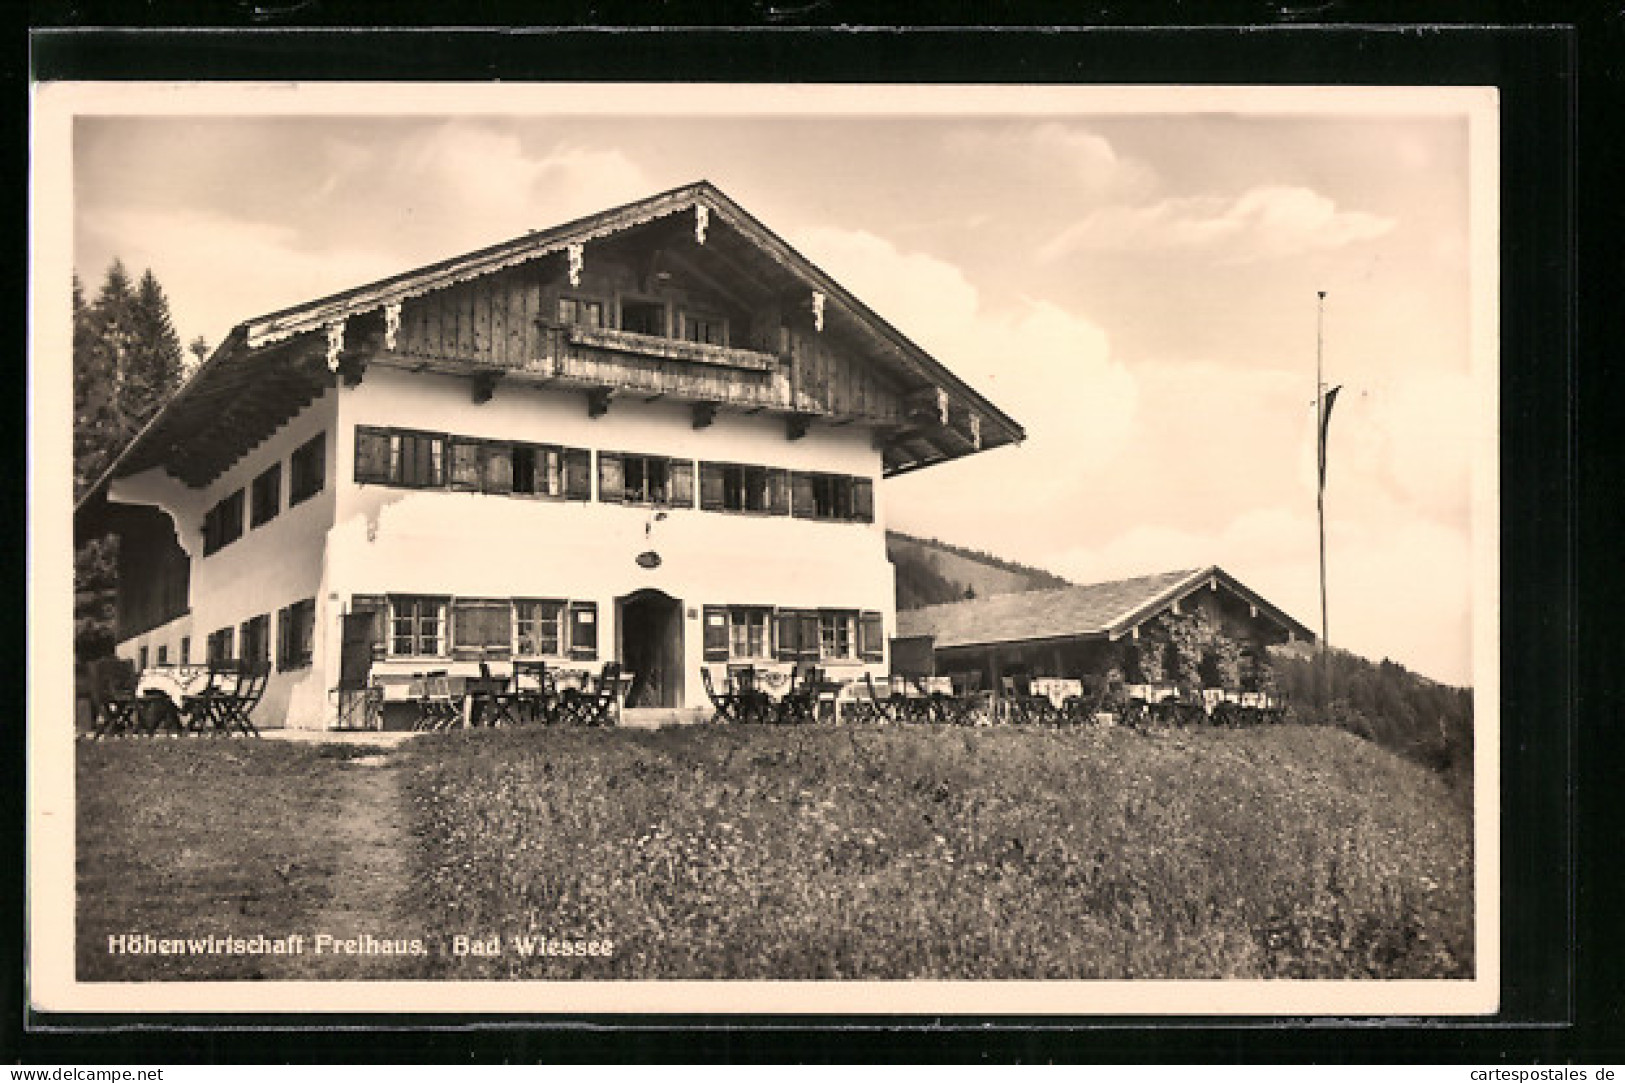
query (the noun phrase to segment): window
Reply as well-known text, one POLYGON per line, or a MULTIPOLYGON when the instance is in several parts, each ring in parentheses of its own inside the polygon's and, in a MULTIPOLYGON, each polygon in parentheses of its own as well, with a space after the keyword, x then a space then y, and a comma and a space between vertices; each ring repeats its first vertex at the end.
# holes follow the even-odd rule
POLYGON ((596 619, 597 607, 595 602, 571 602, 569 606, 569 657, 577 659, 592 659, 597 657, 597 641, 598 632, 596 619))
POLYGON ((763 608, 731 607, 728 612, 729 628, 729 657, 736 659, 764 659, 772 656, 769 634, 769 620, 770 610, 763 608))
POLYGON ((792 477, 792 512, 795 517, 827 520, 873 522, 873 480, 868 478, 820 473, 816 474, 796 472, 792 477))
POLYGON ((626 299, 621 302, 621 330, 647 335, 664 337, 668 335, 666 306, 663 302, 626 299))
POLYGON ((149 648, 146 646, 141 646, 138 651, 138 670, 145 670, 149 664, 149 648))
POLYGON ((598 328, 604 327, 604 306, 602 301, 573 297, 559 297, 557 304, 557 320, 562 325, 577 325, 598 328))
POLYGON ((513 448, 509 445, 458 438, 452 441, 449 487, 456 490, 505 494, 513 491, 513 448))
POLYGON ((190 652, 191 642, 190 635, 182 638, 180 642, 179 659, 179 665, 190 665, 190 652))
POLYGON ((167 644, 158 646, 157 653, 157 665, 163 666, 168 664, 168 646, 167 644))
POLYGON ((855 634, 856 614, 850 611, 820 611, 819 619, 820 656, 824 659, 850 659, 855 657, 855 634))
POLYGON ((457 599, 453 606, 453 655, 458 658, 507 657, 512 649, 512 606, 509 600, 457 599))
POLYGON ((728 324, 726 319, 708 314, 681 312, 680 317, 680 338, 691 342, 721 346, 728 346, 728 324))
POLYGON ((359 483, 378 483, 409 487, 438 487, 444 484, 445 437, 437 434, 358 427, 357 432, 355 480, 359 483))
POLYGON ((433 657, 442 656, 443 633, 448 599, 444 597, 392 595, 390 599, 391 625, 391 654, 397 656, 418 656, 433 657))
POLYGON ((514 603, 515 623, 515 653, 520 656, 558 656, 564 653, 562 645, 565 641, 564 621, 565 605, 562 601, 518 600, 514 603))
POLYGON ((325 479, 325 433, 319 433, 293 452, 290 461, 290 471, 288 503, 290 508, 323 490, 325 479))
POLYGON ((311 663, 313 652, 314 610, 314 599, 304 599, 280 610, 278 617, 277 667, 280 672, 308 667, 311 663))
POLYGON ((786 471, 755 466, 703 462, 700 466, 700 506, 709 510, 763 512, 771 514, 788 514, 790 507, 788 475, 786 471))
POLYGON ((209 635, 206 642, 206 661, 211 666, 222 664, 233 659, 234 641, 234 628, 226 627, 217 630, 209 635))
POLYGON ((269 661, 269 637, 268 633, 269 615, 259 615, 241 624, 239 644, 241 660, 246 663, 264 663, 269 661))
POLYGON ((602 451, 599 455, 599 500, 604 501, 693 507, 693 461, 602 451))
POLYGON ((209 555, 239 538, 243 532, 244 492, 240 489, 219 502, 206 513, 203 526, 204 554, 209 555))
POLYGON ((281 481, 281 463, 276 463, 256 478, 251 486, 250 519, 250 527, 257 527, 275 518, 280 509, 281 481))
POLYGON ((512 448, 512 493, 584 499, 590 494, 590 454, 587 450, 550 446, 515 444, 512 448))

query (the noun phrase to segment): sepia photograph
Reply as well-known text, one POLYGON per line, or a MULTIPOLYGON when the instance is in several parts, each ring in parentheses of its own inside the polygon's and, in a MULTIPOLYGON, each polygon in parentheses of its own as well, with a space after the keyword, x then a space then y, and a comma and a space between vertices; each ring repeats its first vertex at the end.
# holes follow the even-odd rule
POLYGON ((62 83, 36 88, 33 176, 31 773, 30 948, 36 1006, 57 1011, 1018 1012, 1484 1014, 1498 1004, 1498 99, 1491 88, 224 84, 62 83))

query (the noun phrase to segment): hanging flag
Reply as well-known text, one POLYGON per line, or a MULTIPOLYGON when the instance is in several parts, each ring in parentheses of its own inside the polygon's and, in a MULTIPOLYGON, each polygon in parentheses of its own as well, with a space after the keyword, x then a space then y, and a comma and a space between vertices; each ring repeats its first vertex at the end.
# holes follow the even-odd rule
POLYGON ((1330 415, 1337 395, 1341 388, 1340 385, 1327 390, 1322 402, 1317 445, 1319 480, 1320 490, 1324 490, 1326 478, 1326 449, 1330 415))

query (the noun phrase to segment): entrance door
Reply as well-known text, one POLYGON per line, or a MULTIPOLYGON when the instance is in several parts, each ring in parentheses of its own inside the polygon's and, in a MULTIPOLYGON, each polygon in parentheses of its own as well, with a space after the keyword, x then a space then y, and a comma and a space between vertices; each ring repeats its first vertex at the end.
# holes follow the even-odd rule
POLYGON ((617 600, 617 624, 620 640, 620 659, 624 670, 635 676, 626 701, 626 707, 681 707, 683 692, 683 629, 681 603, 660 591, 648 588, 617 600))

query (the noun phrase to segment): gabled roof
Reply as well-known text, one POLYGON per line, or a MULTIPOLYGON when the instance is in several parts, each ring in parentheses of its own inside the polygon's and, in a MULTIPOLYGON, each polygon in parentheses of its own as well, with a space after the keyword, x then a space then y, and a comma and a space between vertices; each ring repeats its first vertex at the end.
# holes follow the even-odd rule
POLYGON ((898 612, 898 636, 933 636, 937 648, 988 646, 1049 640, 1119 638, 1209 584, 1223 586, 1257 608, 1259 613, 1300 638, 1313 643, 1315 634, 1281 610, 1267 602, 1216 565, 1093 584, 986 597, 898 612))
MULTIPOLYGON (((974 443, 895 456, 888 452, 888 475, 1024 439, 1023 428, 711 184, 703 180, 516 239, 247 320, 233 329, 227 339, 121 454, 79 507, 103 498, 108 480, 161 465, 175 471, 174 455, 201 442, 225 448, 225 461, 253 446, 334 381, 323 364, 321 345, 327 328, 356 316, 379 320, 387 306, 547 256, 551 256, 679 214, 691 213, 726 237, 735 254, 750 255, 749 272, 760 277, 764 291, 804 289, 823 297, 824 318, 865 344, 863 353, 911 390, 942 389, 959 411, 975 413, 980 426, 974 443)), ((182 478, 195 486, 214 469, 212 465, 182 478)))

